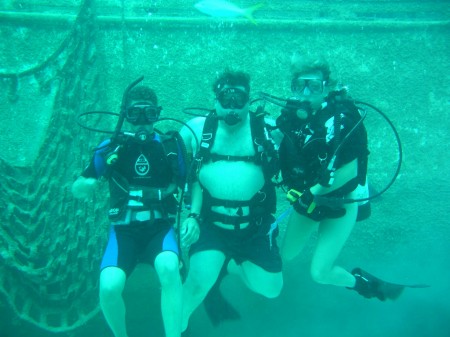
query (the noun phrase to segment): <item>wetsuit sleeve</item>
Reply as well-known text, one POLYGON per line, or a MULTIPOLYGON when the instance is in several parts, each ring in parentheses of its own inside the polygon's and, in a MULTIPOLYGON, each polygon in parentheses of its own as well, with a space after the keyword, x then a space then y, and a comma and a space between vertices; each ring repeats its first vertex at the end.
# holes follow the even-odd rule
POLYGON ((81 175, 86 178, 93 178, 98 179, 103 176, 106 172, 107 166, 105 160, 105 153, 110 150, 110 139, 102 142, 97 148, 88 166, 84 170, 81 175))
POLYGON ((93 178, 97 179, 98 178, 96 175, 94 160, 94 157, 92 157, 90 162, 89 164, 84 170, 81 175, 82 176, 86 178, 93 178))

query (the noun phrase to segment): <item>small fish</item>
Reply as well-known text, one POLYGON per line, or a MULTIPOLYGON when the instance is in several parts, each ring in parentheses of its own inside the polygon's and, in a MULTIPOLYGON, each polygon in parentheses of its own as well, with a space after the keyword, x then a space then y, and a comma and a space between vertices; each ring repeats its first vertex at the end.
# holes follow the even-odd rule
POLYGON ((254 5, 248 8, 241 8, 234 4, 228 1, 222 0, 203 0, 194 5, 197 10, 207 15, 214 17, 230 18, 245 17, 253 23, 256 24, 256 22, 253 17, 253 12, 259 8, 264 7, 262 3, 254 5))

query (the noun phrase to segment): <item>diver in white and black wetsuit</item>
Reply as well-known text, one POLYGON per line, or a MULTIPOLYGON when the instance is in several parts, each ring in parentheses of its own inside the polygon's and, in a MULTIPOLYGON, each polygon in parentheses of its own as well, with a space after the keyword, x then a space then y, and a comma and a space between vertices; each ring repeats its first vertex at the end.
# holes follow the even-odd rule
POLYGON ((336 88, 330 76, 329 64, 322 58, 313 59, 296 53, 292 60, 292 99, 288 100, 286 105, 276 123, 285 135, 280 147, 280 164, 284 182, 289 190, 287 195, 294 209, 289 219, 281 251, 283 259, 287 262, 299 254, 313 231, 318 229, 318 237, 311 264, 311 276, 318 283, 340 286, 355 290, 364 297, 370 298, 375 297, 381 300, 398 298, 405 286, 385 282, 356 267, 351 273, 335 263, 357 220, 361 220, 370 215, 370 204, 359 205, 355 202, 343 202, 359 199, 360 191, 368 188, 366 181, 368 151, 366 131, 362 122, 363 116, 348 96, 345 88, 336 88))

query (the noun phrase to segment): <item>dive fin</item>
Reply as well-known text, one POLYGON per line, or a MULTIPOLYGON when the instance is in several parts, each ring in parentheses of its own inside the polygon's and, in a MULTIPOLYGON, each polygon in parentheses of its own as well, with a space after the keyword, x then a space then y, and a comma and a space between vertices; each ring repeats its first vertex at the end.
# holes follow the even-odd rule
POLYGON ((356 283, 354 288, 349 288, 357 291, 361 295, 367 298, 371 298, 375 297, 382 301, 389 299, 394 300, 398 298, 406 287, 413 288, 424 288, 429 286, 423 284, 409 285, 405 285, 392 283, 384 281, 359 268, 355 268, 352 272, 356 279, 356 283))
POLYGON ((378 289, 379 293, 375 296, 382 301, 383 301, 387 299, 396 300, 402 293, 405 287, 404 285, 395 284, 380 280, 378 289))
POLYGON ((228 261, 226 261, 223 266, 216 282, 207 295, 203 302, 205 307, 205 310, 209 318, 214 326, 218 326, 222 321, 229 320, 239 320, 241 317, 239 313, 223 296, 220 290, 220 286, 223 279, 227 273, 227 269, 228 261))

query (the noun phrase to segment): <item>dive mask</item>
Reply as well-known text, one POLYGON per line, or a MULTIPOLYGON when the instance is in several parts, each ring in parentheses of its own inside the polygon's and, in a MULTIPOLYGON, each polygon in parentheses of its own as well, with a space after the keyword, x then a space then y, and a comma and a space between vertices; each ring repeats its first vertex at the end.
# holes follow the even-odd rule
POLYGON ((291 85, 291 89, 293 93, 300 95, 306 95, 311 94, 313 95, 318 94, 322 94, 324 89, 325 81, 324 81, 320 79, 307 79, 299 77, 297 77, 292 80, 291 85))
POLYGON ((241 89, 237 88, 226 88, 222 90, 217 94, 217 99, 221 105, 225 109, 241 109, 248 103, 249 99, 249 94, 245 91, 241 89))
POLYGON ((125 117, 130 124, 139 125, 152 124, 158 120, 161 112, 162 108, 154 105, 154 104, 147 102, 137 102, 126 108, 125 113, 125 117))

